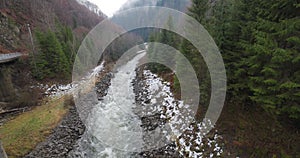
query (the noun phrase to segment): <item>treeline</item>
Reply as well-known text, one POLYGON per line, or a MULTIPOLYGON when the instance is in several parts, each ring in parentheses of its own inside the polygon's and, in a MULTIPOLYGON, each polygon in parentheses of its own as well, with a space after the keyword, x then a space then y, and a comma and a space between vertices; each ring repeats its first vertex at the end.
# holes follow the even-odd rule
MULTIPOLYGON (((219 48, 224 60, 226 68, 228 81, 227 101, 232 101, 245 106, 258 105, 262 106, 266 111, 275 116, 288 116, 291 120, 300 120, 300 34, 299 2, 296 0, 287 0, 265 1, 255 0, 251 1, 245 0, 222 0, 218 1, 202 0, 193 0, 188 12, 189 15, 193 17, 205 27, 213 37, 219 48)), ((209 77, 206 66, 198 52, 188 41, 181 39, 176 46, 190 61, 194 67, 201 84, 202 89, 206 89, 210 86, 208 81, 209 77)), ((169 44, 171 42, 162 40, 165 35, 164 31, 156 31, 156 38, 151 37, 150 41, 157 41, 169 44)), ((163 69, 159 69, 152 66, 152 70, 164 71, 163 69)), ((175 79, 175 87, 179 86, 175 79)), ((208 101, 208 96, 206 95, 204 100, 208 101)), ((170 39, 171 34, 166 39, 170 39)))
POLYGON ((207 0, 201 1, 207 7, 203 7, 197 0, 193 0, 193 5, 190 10, 190 14, 202 23, 208 30, 214 38, 219 47, 225 62, 228 79, 228 87, 229 99, 247 104, 256 104, 260 105, 266 110, 272 114, 277 115, 286 115, 293 119, 300 119, 300 56, 299 52, 300 48, 300 35, 299 2, 296 0, 287 0, 265 1, 255 0, 251 1, 243 0, 225 0, 219 1, 215 4, 209 4, 207 0), (199 9, 204 10, 200 13, 199 9), (209 11, 211 15, 208 16, 209 11))
MULTIPOLYGON (((94 62, 95 58, 97 58, 97 51, 99 51, 97 45, 98 40, 102 40, 101 38, 93 39, 89 37, 89 39, 85 40, 83 44, 86 48, 85 52, 81 53, 78 57, 77 52, 81 44, 80 38, 75 35, 70 27, 58 23, 54 30, 38 31, 35 32, 35 37, 38 48, 34 54, 33 53, 31 66, 33 71, 32 72, 34 77, 39 80, 46 79, 62 80, 66 81, 71 79, 71 75, 73 67, 75 60, 77 61, 76 71, 83 73, 90 71, 91 67, 89 67, 91 62, 94 62)), ((107 62, 115 62, 128 50, 136 45, 144 43, 142 39, 138 36, 132 33, 127 33, 122 35, 116 39, 105 49, 103 54, 100 58, 101 61, 103 59, 107 62)))
POLYGON ((104 59, 109 62, 110 61, 116 62, 124 53, 133 47, 140 44, 144 43, 143 39, 139 36, 138 37, 135 33, 129 32, 121 35, 117 38, 105 49, 104 54, 104 59))
POLYGON ((16 50, 27 50, 31 56, 30 60, 23 61, 27 68, 30 64, 32 76, 38 80, 49 79, 53 80, 57 79, 65 81, 69 81, 74 59, 78 48, 85 35, 95 26, 105 18, 103 15, 99 15, 90 10, 85 6, 79 3, 75 0, 53 0, 49 1, 33 0, 23 0, 11 1, 5 0, 0 3, 1 12, 6 14, 18 29, 10 28, 7 29, 16 30, 19 35, 12 36, 16 50), (32 49, 32 45, 27 26, 30 23, 34 44, 34 49, 32 49))
MULTIPOLYGON (((152 62, 146 65, 152 72, 163 76, 167 75, 172 75, 174 76, 172 80, 173 83, 172 88, 175 93, 178 94, 182 93, 181 85, 177 77, 174 72, 180 74, 185 83, 194 83, 192 76, 187 76, 194 73, 194 71, 188 68, 185 62, 184 57, 188 60, 195 71, 197 78, 199 82, 199 88, 201 93, 200 100, 200 104, 206 107, 208 106, 210 97, 210 76, 207 67, 203 58, 195 47, 188 41, 181 37, 177 34, 164 29, 152 29, 152 33, 151 33, 148 41, 150 42, 147 55, 152 62), (183 56, 179 56, 179 54, 175 54, 175 49, 179 51, 183 56), (166 46, 155 44, 160 43, 167 45, 166 46), (168 65, 161 64, 163 63, 168 65)), ((169 17, 165 24, 167 29, 172 29, 176 24, 172 18, 173 17, 169 17)), ((186 94, 188 92, 183 92, 186 94)))
POLYGON ((77 49, 79 45, 73 34, 72 29, 69 27, 61 25, 58 25, 55 31, 50 30, 44 31, 35 31, 35 35, 38 46, 37 51, 33 54, 32 59, 32 63, 31 63, 33 71, 32 70, 33 76, 40 80, 45 78, 54 79, 69 79, 71 72, 77 49))

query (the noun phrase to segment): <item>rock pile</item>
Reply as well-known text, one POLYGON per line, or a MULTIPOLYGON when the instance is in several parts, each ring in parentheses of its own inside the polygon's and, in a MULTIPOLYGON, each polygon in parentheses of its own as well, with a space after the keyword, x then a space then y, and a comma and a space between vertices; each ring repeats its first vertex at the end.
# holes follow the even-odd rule
POLYGON ((170 89, 170 83, 165 81, 155 74, 154 74, 147 70, 137 69, 138 76, 134 82, 134 90, 136 99, 137 109, 135 109, 136 113, 142 120, 143 133, 144 151, 139 153, 138 157, 214 157, 219 157, 223 152, 223 145, 222 138, 215 129, 207 133, 206 129, 214 127, 208 119, 200 120, 196 120, 189 105, 184 103, 184 101, 176 100, 170 89))
MULTIPOLYGON (((142 106, 150 103, 149 96, 149 91, 145 91, 145 87, 147 87, 143 73, 143 68, 136 69, 137 75, 133 83, 134 91, 136 95, 135 94, 136 104, 138 106, 142 106)), ((174 158, 181 157, 181 155, 176 151, 176 147, 175 143, 171 143, 157 149, 152 149, 148 151, 144 151, 134 156, 136 157, 159 158, 159 157, 168 158, 174 158)), ((160 118, 160 114, 156 113, 155 113, 141 117, 142 122, 142 126, 145 132, 150 132, 154 130, 159 126, 165 125, 166 119, 160 118)), ((138 115, 144 112, 140 112, 138 108, 134 110, 136 110, 137 115, 138 115)))
POLYGON ((46 141, 39 144, 32 152, 25 156, 25 158, 48 157, 46 158, 62 157, 66 157, 76 142, 84 132, 85 131, 85 127, 83 123, 82 123, 76 110, 76 106, 72 106, 69 111, 69 112, 63 119, 59 125, 53 130, 53 134, 50 135, 46 141))

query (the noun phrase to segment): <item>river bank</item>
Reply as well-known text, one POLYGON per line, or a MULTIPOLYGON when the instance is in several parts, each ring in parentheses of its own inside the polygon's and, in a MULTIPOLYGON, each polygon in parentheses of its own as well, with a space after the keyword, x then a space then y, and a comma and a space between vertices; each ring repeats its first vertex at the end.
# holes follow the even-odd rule
MULTIPOLYGON (((75 105, 74 101, 71 101, 71 106, 66 116, 62 120, 58 126, 54 129, 52 133, 47 139, 47 140, 39 144, 35 149, 25 156, 25 158, 46 157, 67 157, 72 150, 76 147, 78 141, 84 133, 86 128, 80 117, 77 109, 75 105)), ((105 96, 108 88, 110 84, 111 77, 112 77, 110 73, 106 73, 110 70, 105 69, 102 71, 102 69, 98 69, 103 72, 101 73, 98 77, 95 87, 95 89, 97 92, 98 98, 101 98, 105 96)))
MULTIPOLYGON (((79 116, 72 97, 69 97, 77 90, 78 83, 73 84, 61 85, 57 85, 49 86, 40 84, 31 86, 30 88, 39 88, 41 92, 40 92, 44 97, 40 105, 29 109, 26 109, 19 114, 19 111, 10 113, 3 115, 3 121, 0 127, 0 138, 9 157, 22 157, 26 155, 25 157, 62 157, 66 156, 76 142, 76 140, 84 133, 85 128, 79 116)), ((89 78, 96 77, 96 86, 99 92, 98 93, 99 97, 104 96, 106 90, 110 84, 110 76, 106 75, 109 71, 110 66, 109 62, 104 69, 104 63, 95 68, 89 75, 89 78)))
POLYGON ((146 66, 137 69, 137 76, 133 83, 134 83, 134 88, 136 95, 136 104, 141 107, 143 116, 142 119, 143 125, 145 132, 145 143, 147 143, 147 134, 161 128, 163 135, 154 143, 161 142, 165 144, 156 145, 154 148, 146 150, 139 154, 142 157, 217 157, 222 155, 224 152, 224 146, 222 137, 217 130, 213 129, 209 133, 205 133, 204 130, 210 126, 209 121, 203 122, 194 120, 194 116, 189 115, 189 106, 182 101, 176 99, 171 89, 171 83, 148 70, 146 66))
MULTIPOLYGON (((144 74, 145 68, 145 66, 141 66, 143 67, 140 67, 135 70, 137 75, 136 76, 132 83, 133 85, 135 96, 136 105, 138 106, 135 110, 138 115, 141 115, 142 125, 144 132, 147 132, 155 130, 158 126, 163 125, 166 123, 166 119, 161 118, 159 113, 148 113, 151 115, 142 115, 146 113, 146 111, 144 111, 143 106, 150 103, 151 101, 149 98, 150 93, 147 87, 149 87, 146 82, 146 78, 144 74)), ((180 158, 182 157, 178 151, 176 151, 176 146, 174 142, 173 143, 167 144, 162 147, 154 149, 148 149, 137 154, 136 157, 155 158, 159 157, 172 158, 180 158)), ((146 140, 148 135, 144 135, 144 140, 146 140)), ((154 144, 148 144, 150 146, 154 144)))
MULTIPOLYGON (((266 146, 266 149, 262 148, 248 148, 253 142, 259 145, 270 142, 272 136, 276 136, 275 143, 286 142, 293 150, 298 146, 292 146, 298 139, 296 134, 287 135, 294 131, 284 131, 283 127, 279 127, 262 111, 257 111, 255 115, 249 113, 240 116, 239 111, 248 110, 252 109, 234 109, 226 104, 215 130, 203 135, 202 129, 210 125, 202 122, 190 122, 192 124, 180 125, 180 119, 185 119, 180 110, 185 104, 175 98, 170 87, 172 83, 165 80, 159 76, 150 72, 146 67, 139 67, 134 71, 134 62, 127 68, 112 72, 111 66, 105 66, 102 72, 98 77, 96 82, 92 90, 96 92, 96 99, 99 104, 98 108, 93 109, 94 118, 89 118, 88 127, 85 126, 73 101, 64 102, 60 106, 64 111, 67 109, 66 114, 62 113, 63 118, 57 124, 50 133, 44 133, 48 135, 46 140, 36 146, 34 150, 27 154, 25 158, 46 157, 107 157, 105 156, 117 157, 121 155, 128 157, 180 157, 216 157, 220 156, 229 157, 250 157, 251 150, 258 151, 256 156, 274 153, 283 147, 266 146), (124 129, 127 131, 136 130, 142 133, 141 137, 136 138, 120 136, 116 131, 124 129), (136 147, 129 144, 133 144, 134 140, 141 141, 140 151, 128 152, 123 152, 116 149, 123 147, 136 147), (155 133, 158 128, 162 128, 159 139, 151 140, 151 132, 155 133), (114 123, 118 123, 117 129, 109 125, 112 122, 100 121, 107 118, 114 123), (110 143, 118 142, 118 144, 104 144, 100 141, 103 137, 110 143), (271 128, 267 128, 263 127, 266 121, 271 128), (171 126, 169 130, 164 129, 165 125, 171 126), (101 128, 105 128, 108 131, 104 134, 101 128), (262 137, 262 132, 271 134, 262 137), (256 119, 265 120, 265 122, 257 122, 256 119), (153 144, 153 143, 161 142, 165 144, 153 144), (129 139, 131 141, 123 141, 129 139)), ((54 97, 69 94, 68 90, 60 93, 55 93, 54 97)), ((45 113, 54 113, 51 109, 45 113)))

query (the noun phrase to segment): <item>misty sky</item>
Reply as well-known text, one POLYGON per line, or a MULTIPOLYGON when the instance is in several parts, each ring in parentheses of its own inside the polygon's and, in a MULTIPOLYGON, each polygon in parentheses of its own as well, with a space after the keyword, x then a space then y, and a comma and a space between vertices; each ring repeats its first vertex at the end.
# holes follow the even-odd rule
POLYGON ((117 11, 121 8, 120 7, 128 0, 88 0, 91 2, 99 6, 100 10, 105 14, 110 17, 117 11))

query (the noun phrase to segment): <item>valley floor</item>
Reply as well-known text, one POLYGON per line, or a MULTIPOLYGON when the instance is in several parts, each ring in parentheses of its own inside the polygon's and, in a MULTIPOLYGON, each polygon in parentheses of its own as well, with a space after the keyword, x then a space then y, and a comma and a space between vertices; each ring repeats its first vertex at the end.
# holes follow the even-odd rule
MULTIPOLYGON (((147 152, 143 152, 137 155, 144 157, 168 156, 171 157, 202 157, 201 153, 207 156, 211 156, 210 153, 215 153, 214 157, 299 157, 300 141, 299 129, 291 125, 282 125, 281 122, 272 117, 259 107, 254 108, 245 105, 227 101, 222 113, 213 131, 207 134, 207 138, 202 138, 197 141, 197 137, 193 138, 191 135, 185 138, 181 137, 184 141, 175 143, 160 149, 147 152), (211 141, 212 148, 207 145, 211 141), (192 143, 191 140, 201 143, 192 143)), ((3 124, 0 128, 0 138, 9 157, 18 157, 28 155, 25 157, 67 157, 75 145, 76 148, 76 142, 85 131, 85 127, 80 120, 77 112, 73 102, 66 102, 67 99, 59 99, 48 104, 34 108, 30 111, 22 114, 3 124)), ((146 89, 138 89, 135 85, 136 101, 146 105, 158 98, 153 98, 148 94, 153 94, 152 90, 158 85, 166 85, 165 89, 168 85, 173 84, 169 77, 164 77, 165 81, 147 70, 138 71, 138 79, 133 82, 137 85, 144 82, 149 84, 146 89)), ((110 84, 110 79, 103 77, 99 80, 98 88, 101 94, 100 99, 105 95, 106 90, 110 84)), ((144 128, 152 128, 162 119, 144 118, 142 120, 144 128)), ((105 73, 109 73, 110 70, 105 68, 105 73)), ((167 95, 172 95, 170 91, 165 93, 167 95)))

